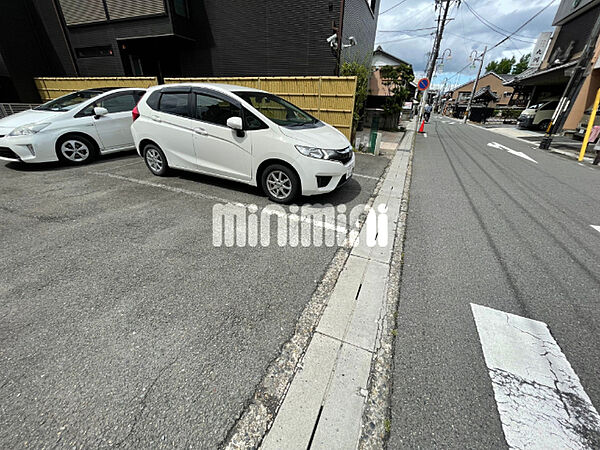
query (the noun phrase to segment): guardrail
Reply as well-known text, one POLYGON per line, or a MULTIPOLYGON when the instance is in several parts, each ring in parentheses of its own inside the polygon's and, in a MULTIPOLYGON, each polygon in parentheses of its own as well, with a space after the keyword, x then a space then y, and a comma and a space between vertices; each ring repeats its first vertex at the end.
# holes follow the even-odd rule
POLYGON ((0 103, 0 119, 16 113, 31 109, 39 105, 38 104, 20 103, 0 103))

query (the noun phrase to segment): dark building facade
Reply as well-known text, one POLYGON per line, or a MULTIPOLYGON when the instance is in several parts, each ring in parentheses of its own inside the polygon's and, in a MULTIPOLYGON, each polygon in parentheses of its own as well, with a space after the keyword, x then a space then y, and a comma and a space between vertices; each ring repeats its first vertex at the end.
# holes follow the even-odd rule
POLYGON ((61 22, 60 14, 53 2, 48 0, 0 0, 0 102, 39 102, 39 97, 33 81, 34 76, 72 76, 78 75, 61 22))
MULTIPOLYGON (((41 19, 53 22, 44 26, 48 33, 61 37, 49 40, 55 62, 41 72, 29 76, 53 75, 106 76, 156 76, 160 79, 166 77, 219 76, 276 76, 337 75, 341 61, 357 61, 368 64, 374 43, 380 0, 73 0, 19 0, 30 4, 41 19), (337 34, 333 47, 326 38, 337 34), (49 9, 55 10, 54 15, 41 12, 49 9)), ((13 67, 1 52, 5 67, 13 67)), ((7 23, 4 32, 14 27, 7 23)), ((23 46, 15 43, 17 49, 22 50, 23 46)))

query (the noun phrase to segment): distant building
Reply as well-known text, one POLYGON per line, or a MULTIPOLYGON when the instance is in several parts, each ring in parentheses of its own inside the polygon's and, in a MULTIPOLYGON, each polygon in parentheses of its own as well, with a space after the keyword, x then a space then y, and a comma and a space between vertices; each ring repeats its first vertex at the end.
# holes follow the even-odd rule
POLYGON ((195 76, 272 76, 337 75, 341 62, 354 60, 368 64, 374 43, 380 0, 265 0, 261 1, 217 0, 17 0, 3 3, 0 36, 0 74, 6 85, 10 79, 17 97, 30 97, 32 77, 41 75, 122 76, 190 77, 195 76), (46 55, 53 60, 38 70, 33 62, 43 60, 46 55), (23 28, 22 16, 32 18, 23 28))
MULTIPOLYGON (((364 121, 368 126, 372 121, 374 117, 382 117, 383 110, 386 100, 392 95, 390 87, 385 85, 384 80, 381 74, 381 68, 387 66, 396 67, 404 65, 408 67, 414 76, 413 68, 411 64, 395 56, 384 51, 380 45, 373 53, 373 57, 371 63, 372 71, 369 83, 369 93, 366 104, 366 112, 364 121)), ((397 123, 399 119, 399 114, 394 117, 386 117, 382 119, 381 124, 387 128, 393 128, 397 123)), ((412 99, 416 87, 414 80, 411 82, 407 82, 403 87, 409 90, 409 96, 407 100, 412 99)))
MULTIPOLYGON (((394 67, 402 65, 408 66, 412 70, 412 65, 405 61, 384 51, 380 45, 374 52, 371 64, 372 66, 372 72, 369 84, 369 97, 367 101, 367 107, 382 107, 386 97, 390 96, 389 88, 384 84, 381 75, 381 68, 385 66, 390 66, 394 67)), ((408 83, 405 87, 413 94, 416 87, 414 83, 408 83)))
MULTIPOLYGON (((513 87, 505 86, 504 83, 510 82, 514 77, 514 75, 506 74, 497 74, 494 72, 488 72, 480 78, 477 84, 477 90, 475 96, 480 102, 484 98, 488 99, 487 107, 505 107, 509 105, 514 91, 513 87)), ((460 86, 453 90, 452 98, 452 102, 459 105, 467 103, 472 91, 475 80, 472 80, 460 86)))

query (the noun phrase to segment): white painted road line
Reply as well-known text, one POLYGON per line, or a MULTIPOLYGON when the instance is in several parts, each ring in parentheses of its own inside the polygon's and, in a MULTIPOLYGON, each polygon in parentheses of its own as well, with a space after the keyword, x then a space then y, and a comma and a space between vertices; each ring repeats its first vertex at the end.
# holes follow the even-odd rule
POLYGON ((583 449, 596 448, 600 434, 600 417, 567 359, 554 339, 545 323, 518 316, 471 303, 472 310, 490 377, 505 437, 510 448, 537 449, 583 449))
POLYGON ((599 232, 600 232, 600 225, 590 225, 592 228, 599 232))
POLYGON ((90 172, 91 174, 120 180, 145 186, 157 188, 171 192, 177 193, 199 198, 215 201, 220 203, 229 204, 242 207, 248 207, 244 204, 239 202, 234 202, 218 197, 188 190, 168 185, 130 177, 123 176, 106 172, 90 172))
POLYGON ((377 182, 380 178, 381 177, 377 177, 366 175, 355 173, 351 176, 355 177, 364 178, 364 179, 377 180, 377 182))
MULTIPOLYGON (((197 198, 204 199, 245 209, 257 206, 233 201, 218 197, 168 185, 114 174, 106 172, 90 172, 92 175, 103 176, 128 182, 156 188, 197 198)), ((349 234, 342 246, 350 248, 358 235, 358 221, 349 232, 347 228, 326 221, 316 220, 312 217, 289 213, 284 212, 279 209, 269 209, 267 206, 263 211, 271 215, 278 217, 285 218, 291 221, 312 224, 313 227, 317 227, 343 235, 349 234)))
POLYGON ((533 162, 537 164, 537 161, 536 161, 524 153, 513 150, 501 144, 495 142, 487 143, 488 147, 489 147, 506 150, 509 153, 520 157, 529 161, 533 162))

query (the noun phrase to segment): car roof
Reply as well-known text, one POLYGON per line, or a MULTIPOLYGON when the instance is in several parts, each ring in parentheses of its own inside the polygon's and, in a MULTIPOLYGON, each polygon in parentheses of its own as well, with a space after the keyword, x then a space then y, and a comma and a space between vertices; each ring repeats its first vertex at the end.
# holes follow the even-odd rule
POLYGON ((125 87, 100 87, 96 88, 90 88, 78 91, 77 92, 95 93, 100 94, 109 92, 114 91, 119 92, 117 91, 136 90, 141 90, 145 91, 146 89, 147 88, 125 87))
POLYGON ((244 91, 255 92, 266 92, 266 91, 254 88, 249 87, 230 84, 218 83, 207 83, 191 82, 189 83, 166 84, 157 86, 155 87, 161 89, 167 87, 202 87, 224 92, 228 93, 232 93, 244 91))

